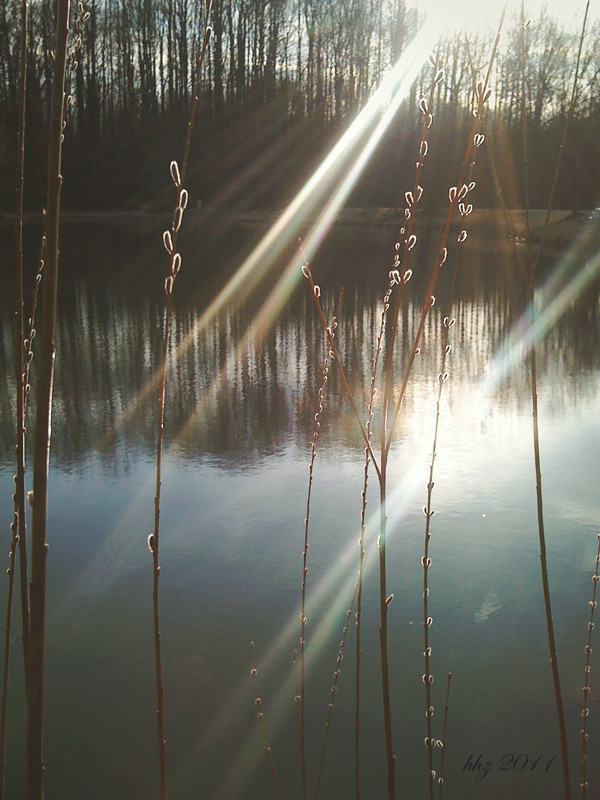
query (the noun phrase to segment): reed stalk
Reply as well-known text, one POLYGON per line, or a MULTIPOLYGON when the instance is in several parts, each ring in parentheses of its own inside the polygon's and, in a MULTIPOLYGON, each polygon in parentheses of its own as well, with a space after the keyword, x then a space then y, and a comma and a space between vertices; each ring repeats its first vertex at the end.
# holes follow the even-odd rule
POLYGON ((29 661, 26 667, 28 691, 26 775, 26 800, 41 800, 43 796, 43 723, 46 590, 48 475, 51 428, 51 415, 55 352, 55 334, 59 248, 60 199, 62 182, 61 165, 65 95, 65 83, 70 4, 69 0, 59 0, 52 91, 48 169, 45 282, 42 307, 41 336, 33 476, 31 559, 29 661))
POLYGON ((161 361, 159 371, 158 425, 156 459, 156 486, 154 504, 154 528, 147 541, 153 560, 153 621, 155 654, 156 714, 158 746, 159 790, 161 800, 166 800, 167 794, 166 763, 166 746, 164 716, 164 692, 160 621, 159 587, 160 569, 159 551, 160 539, 160 511, 162 476, 162 461, 164 434, 167 362, 170 334, 173 287, 181 266, 181 256, 177 249, 178 236, 188 199, 188 192, 184 187, 192 138, 199 99, 199 91, 203 65, 212 31, 207 23, 213 0, 205 0, 206 19, 202 46, 197 65, 193 97, 187 131, 181 170, 176 161, 171 161, 170 172, 177 194, 177 200, 170 229, 163 232, 163 243, 169 258, 169 273, 163 284, 166 296, 161 361))

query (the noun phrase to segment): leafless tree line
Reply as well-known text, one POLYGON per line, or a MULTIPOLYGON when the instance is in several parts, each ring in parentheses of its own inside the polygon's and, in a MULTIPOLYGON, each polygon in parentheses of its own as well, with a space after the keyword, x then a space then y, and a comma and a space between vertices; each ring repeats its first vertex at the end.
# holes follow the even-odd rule
MULTIPOLYGON (((216 192, 213 185, 240 172, 242 160, 256 159, 272 146, 272 136, 288 136, 297 156, 296 165, 288 170, 290 180, 298 177, 297 163, 339 130, 360 109, 382 77, 406 47, 422 21, 421 13, 403 0, 213 0, 211 24, 214 32, 201 86, 202 123, 200 133, 208 146, 198 152, 212 152, 213 168, 199 171, 206 179, 199 193, 209 198, 216 192), (215 142, 227 143, 228 156, 215 167, 215 142)), ((141 196, 152 195, 160 184, 159 172, 178 144, 176 137, 191 101, 192 79, 202 39, 204 0, 89 0, 90 19, 84 32, 71 82, 72 101, 67 123, 67 171, 70 164, 74 177, 65 187, 67 200, 86 198, 90 205, 139 202, 141 196)), ((523 107, 521 101, 521 61, 525 61, 526 112, 541 141, 566 112, 577 45, 577 28, 567 29, 546 10, 536 18, 527 19, 523 50, 519 15, 509 19, 493 78, 492 119, 499 136, 517 141, 523 107)), ((34 0, 31 5, 28 56, 30 178, 29 203, 35 202, 35 178, 44 171, 39 167, 47 127, 52 69, 51 50, 55 27, 54 2, 34 0)), ((446 78, 437 86, 436 108, 450 141, 473 103, 473 69, 486 62, 493 34, 484 32, 470 37, 451 32, 440 45, 446 78)), ((11 205, 20 49, 17 0, 0 0, 0 202, 11 205)), ((587 126, 580 134, 588 142, 597 141, 600 96, 597 89, 600 66, 600 23, 596 20, 587 38, 575 118, 587 126)), ((416 128, 419 94, 428 90, 429 73, 425 69, 405 107, 403 128, 416 128)))

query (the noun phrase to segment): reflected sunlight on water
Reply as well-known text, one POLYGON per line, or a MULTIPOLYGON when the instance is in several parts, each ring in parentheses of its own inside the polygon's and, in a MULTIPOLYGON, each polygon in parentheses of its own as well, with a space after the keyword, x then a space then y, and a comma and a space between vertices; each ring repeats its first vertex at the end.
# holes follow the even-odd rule
MULTIPOLYGON (((254 640, 267 729, 287 796, 299 788, 292 660, 297 641, 307 468, 325 341, 310 301, 298 293, 264 339, 253 330, 253 304, 222 314, 176 355, 202 311, 201 302, 179 300, 170 352, 163 499, 162 610, 169 764, 175 797, 254 800, 273 796, 256 724, 249 663, 249 641, 254 640)), ((152 523, 155 429, 152 396, 144 394, 159 352, 162 309, 82 282, 74 284, 60 316, 52 449, 48 626, 47 794, 65 799, 151 798, 155 785, 151 575, 146 539, 152 523)), ((558 753, 539 572, 528 372, 522 360, 485 397, 478 391, 522 310, 519 296, 481 276, 461 286, 437 451, 430 596, 436 722, 441 721, 447 671, 452 677, 445 798, 559 798, 560 766, 551 757, 558 753), (475 767, 478 757, 491 764, 485 776, 475 767)), ((576 771, 584 645, 600 505, 597 491, 600 403, 598 288, 567 309, 539 344, 540 432, 551 584, 571 747, 576 771)), ((422 685, 422 582, 423 512, 432 437, 444 305, 440 301, 427 320, 419 359, 407 394, 390 463, 388 584, 395 597, 390 612, 392 695, 400 790, 408 797, 422 796, 426 779, 422 685)), ((361 438, 333 368, 328 385, 316 460, 309 561, 308 639, 310 664, 307 709, 312 764, 318 755, 340 635, 356 579, 363 467, 361 438)), ((363 774, 368 798, 384 796, 384 756, 379 693, 376 525, 368 528, 363 641, 363 774)), ((360 408, 366 409, 373 341, 382 315, 379 288, 364 278, 346 291, 337 337, 360 408)), ((339 800, 353 793, 353 631, 351 625, 322 786, 322 797, 339 800)), ((0 333, 0 362, 6 379, 0 384, 0 511, 9 520, 12 471, 13 388, 10 316, 5 314, 0 333)), ((19 653, 14 649, 8 796, 20 796, 23 723, 20 713, 19 653)), ((418 324, 420 304, 410 299, 403 310, 398 342, 406 349, 418 324)), ((599 687, 590 694, 590 734, 598 735, 599 687)), ((368 509, 377 518, 375 479, 368 509)), ((334 286, 323 301, 332 310, 334 286)), ((600 780, 597 764, 589 779, 600 780)))

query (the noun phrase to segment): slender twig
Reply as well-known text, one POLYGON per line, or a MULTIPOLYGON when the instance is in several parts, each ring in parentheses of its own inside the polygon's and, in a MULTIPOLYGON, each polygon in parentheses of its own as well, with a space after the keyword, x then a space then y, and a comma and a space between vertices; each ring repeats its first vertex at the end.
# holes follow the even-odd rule
POLYGON ((45 267, 45 285, 42 309, 41 339, 33 477, 33 512, 32 516, 29 656, 27 684, 28 690, 26 779, 26 800, 39 800, 43 799, 43 712, 46 584, 48 483, 53 378, 54 374, 59 237, 60 198, 62 181, 61 168, 63 120, 65 99, 64 95, 70 6, 69 0, 59 0, 52 94, 48 167, 47 214, 47 255, 45 267))
POLYGON ((184 187, 195 119, 198 105, 199 90, 203 64, 212 32, 208 25, 208 18, 211 6, 211 0, 206 0, 206 17, 202 49, 198 60, 193 99, 188 126, 181 171, 176 161, 172 161, 170 167, 171 176, 177 192, 177 201, 171 227, 163 233, 163 242, 170 261, 169 273, 164 284, 166 299, 161 365, 159 370, 158 429, 156 460, 156 489, 154 505, 154 531, 148 538, 148 544, 153 560, 153 612, 155 655, 155 671, 157 706, 156 714, 159 762, 159 783, 161 800, 166 800, 167 793, 166 778, 166 742, 164 728, 164 689, 162 673, 162 661, 159 606, 159 584, 160 570, 159 555, 160 533, 160 509, 162 474, 162 459, 164 432, 166 385, 166 374, 170 333, 172 298, 173 286, 181 266, 181 256, 177 250, 177 240, 183 216, 188 200, 188 192, 184 187))
POLYGON ((18 530, 18 516, 15 511, 13 521, 10 526, 12 538, 9 554, 8 585, 8 593, 5 628, 2 691, 2 702, 0 722, 0 800, 4 800, 5 766, 6 724, 8 692, 12 615, 12 600, 14 589, 16 554, 19 539, 18 530))
POLYGON ((399 285, 392 317, 390 340, 387 344, 388 356, 384 379, 381 436, 381 472, 379 476, 380 512, 379 536, 377 541, 379 560, 380 638, 380 653, 387 773, 388 797, 392 800, 396 797, 395 757, 394 753, 389 678, 388 635, 388 608, 394 595, 388 595, 386 556, 387 528, 387 472, 388 450, 386 443, 388 418, 392 395, 393 377, 393 354, 404 287, 413 273, 408 267, 409 254, 417 243, 417 237, 413 231, 415 212, 423 192, 420 183, 424 162, 428 152, 428 138, 433 119, 431 111, 435 87, 444 75, 438 68, 437 55, 434 62, 434 77, 428 98, 422 97, 419 104, 423 117, 423 123, 413 191, 405 194, 405 224, 400 230, 401 240, 397 243, 394 267, 398 271, 397 281, 399 285))
MULTIPOLYGON (((361 533, 358 543, 360 551, 357 590, 356 631, 356 648, 355 695, 355 796, 356 800, 360 800, 360 686, 361 664, 361 621, 364 563, 366 553, 365 549, 366 527, 367 495, 370 458, 369 449, 365 447, 365 456, 363 489, 361 493, 361 533)), ((371 378, 371 383, 366 430, 369 441, 372 436, 372 424, 374 416, 374 407, 376 392, 376 382, 379 360, 382 350, 387 318, 394 286, 397 284, 397 277, 393 269, 390 274, 388 287, 383 300, 379 332, 376 341, 371 378)))
MULTIPOLYGON (((529 353, 531 380, 534 457, 536 480, 536 493, 541 572, 548 639, 557 713, 561 751, 564 796, 566 800, 571 799, 570 772, 565 718, 556 645, 549 584, 544 522, 539 435, 536 347, 534 342, 529 353)), ((535 274, 545 240, 552 208, 569 127, 574 111, 578 81, 580 60, 583 44, 589 7, 588 0, 583 20, 570 104, 565 123, 547 208, 539 247, 535 261, 530 260, 529 281, 528 291, 531 317, 535 314, 535 274)), ((527 122, 523 118, 523 126, 527 122)))
POLYGON ((316 786, 313 800, 317 800, 322 774, 331 719, 334 707, 334 703, 335 697, 338 691, 338 685, 346 640, 353 609, 357 598, 358 590, 359 585, 357 581, 350 607, 347 612, 345 624, 342 633, 342 638, 340 642, 336 664, 336 668, 333 674, 333 682, 328 709, 324 735, 316 782, 316 786))
POLYGON ((298 664, 298 651, 294 650, 293 667, 294 677, 296 710, 297 722, 298 740, 301 741, 302 737, 302 730, 300 706, 301 702, 300 686, 298 664))
POLYGON ((521 250, 518 245, 516 234, 505 203, 503 191, 501 187, 488 135, 485 139, 488 161, 496 194, 500 204, 508 234, 513 250, 518 267, 526 284, 528 284, 528 271, 523 260, 521 250))
POLYGON ((590 619, 588 623, 588 636, 585 648, 586 660, 584 672, 583 700, 582 719, 582 728, 580 732, 582 743, 582 778, 580 786, 583 800, 586 800, 588 787, 587 776, 587 743, 589 736, 587 732, 587 721, 589 714, 588 699, 590 691, 589 683, 591 648, 592 632, 594 628, 594 615, 597 605, 596 597, 598 584, 600 581, 599 571, 600 559, 600 534, 598 537, 598 548, 595 561, 595 570, 592 579, 593 585, 592 598, 589 602, 590 612, 590 619))
POLYGON ((475 187, 475 182, 468 180, 468 171, 474 167, 474 152, 481 142, 478 137, 484 107, 490 96, 489 82, 498 47, 506 10, 507 3, 505 3, 499 23, 484 81, 478 83, 475 89, 475 108, 473 112, 474 117, 457 184, 449 190, 450 206, 434 269, 427 292, 427 298, 423 306, 419 323, 408 362, 406 366, 404 376, 396 402, 391 424, 385 442, 385 451, 387 456, 393 439, 394 430, 402 406, 414 360, 419 353, 419 343, 428 313, 436 302, 434 293, 440 271, 447 258, 447 244, 454 215, 460 204, 466 202, 469 194, 475 187))
POLYGON ((25 390, 23 348, 24 313, 23 284, 23 211, 27 58, 27 33, 28 5, 27 0, 21 0, 21 45, 19 97, 18 144, 16 182, 15 268, 15 372, 17 396, 16 401, 16 441, 17 469, 15 477, 14 512, 11 530, 10 566, 8 571, 9 579, 7 598, 5 632, 5 643, 2 684, 2 702, 0 714, 0 800, 4 800, 6 731, 6 723, 9 677, 12 618, 16 556, 19 545, 22 628, 22 639, 25 673, 25 684, 27 688, 27 669, 29 645, 29 603, 27 579, 27 560, 26 547, 27 535, 25 501, 25 390))
MULTIPOLYGON (((529 354, 531 381, 534 459, 536 482, 536 494, 541 573, 547 631, 561 749, 564 800, 570 800, 571 794, 569 761, 564 711, 556 646, 549 584, 544 524, 539 431, 536 348, 533 342, 529 354)), ((547 232, 568 131, 574 112, 579 73, 579 67, 589 7, 588 0, 583 20, 570 104, 567 114, 548 203, 539 248, 534 261, 531 248, 528 248, 529 260, 528 269, 524 264, 518 249, 514 232, 510 223, 491 150, 488 144, 488 160, 492 168, 492 174, 496 190, 503 212, 513 247, 527 290, 532 325, 535 312, 535 274, 547 232)), ((523 147, 527 149, 527 136, 524 130, 523 137, 523 147)), ((526 128, 526 116, 523 110, 522 117, 522 127, 526 128)), ((525 54, 522 52, 521 66, 523 71, 525 54)), ((525 197, 528 205, 527 175, 525 197)), ((525 169, 527 166, 527 152, 524 156, 525 169)), ((524 23, 524 13, 522 8, 522 28, 524 23)), ((521 42, 524 51, 524 38, 521 42)), ((524 78, 522 88, 524 92, 524 78)))
MULTIPOLYGON (((529 353, 531 379, 534 454, 539 542, 542 583, 550 657, 557 711, 561 751, 565 800, 570 800, 571 794, 566 729, 557 654, 553 619, 552 615, 544 524, 539 436, 536 349, 534 344, 529 353)), ((534 298, 532 289, 530 295, 530 303, 533 314, 533 308, 534 298)))
POLYGON ((250 648, 251 672, 253 682, 255 702, 257 709, 257 716, 259 723, 263 741, 264 748, 268 759, 273 779, 275 783, 277 793, 280 800, 284 800, 282 792, 276 772, 272 756, 271 747, 269 746, 264 725, 264 715, 262 711, 262 701, 258 693, 257 680, 257 670, 254 664, 254 642, 250 641, 250 648))
MULTIPOLYGON (((433 800, 435 774, 433 766, 433 749, 436 743, 432 733, 432 718, 434 710, 431 699, 431 687, 433 680, 430 668, 431 649, 429 637, 429 629, 433 620, 429 613, 429 593, 428 578, 431 559, 429 552, 429 544, 431 537, 431 519, 435 512, 432 508, 432 495, 434 487, 434 468, 436 459, 442 394, 449 375, 445 368, 452 349, 449 339, 451 330, 455 322, 451 315, 453 305, 461 251, 463 244, 467 238, 468 218, 473 210, 473 205, 460 202, 458 208, 462 223, 462 229, 458 239, 458 246, 455 253, 450 293, 448 299, 446 315, 443 320, 442 354, 436 402, 436 410, 429 475, 427 487, 427 502, 423 509, 426 518, 425 531, 424 552, 421 562, 423 569, 423 618, 424 640, 424 669, 423 682, 425 686, 427 733, 425 741, 428 752, 428 777, 430 799, 433 800)), ((482 134, 476 133, 474 139, 475 148, 480 147, 483 142, 482 134)), ((469 184, 473 176, 474 160, 472 160, 468 178, 469 184)))
MULTIPOLYGON (((380 492, 380 518, 378 542, 379 563, 380 631, 380 652, 387 774, 388 799, 396 800, 395 756, 393 748, 388 653, 388 611, 393 595, 388 595, 386 570, 387 498, 387 464, 395 427, 403 401, 414 361, 420 350, 418 346, 427 316, 436 301, 433 292, 441 269, 447 257, 447 243, 454 214, 461 204, 465 207, 468 194, 475 188, 475 181, 465 181, 475 162, 473 151, 482 143, 476 140, 483 108, 492 92, 488 87, 506 10, 505 2, 489 62, 485 80, 476 86, 474 117, 470 138, 467 144, 457 186, 451 188, 449 194, 450 208, 427 295, 398 396, 392 403, 392 376, 393 342, 388 348, 388 361, 385 373, 380 463, 375 458, 369 436, 359 415, 320 303, 309 266, 303 266, 303 273, 310 283, 316 307, 330 342, 330 348, 338 365, 343 385, 357 419, 367 452, 377 472, 380 492), (391 425, 387 424, 391 406, 394 405, 391 425)), ((409 224, 409 232, 405 225, 401 230, 402 241, 397 243, 393 273, 397 283, 403 286, 411 276, 411 271, 406 268, 406 257, 416 242, 416 235, 411 232, 414 209, 423 193, 419 181, 422 162, 427 152, 427 142, 423 134, 414 191, 406 193, 405 217, 409 224)), ((425 117, 424 132, 430 128, 433 120, 429 102, 424 97, 420 106, 425 117)), ((400 306, 399 299, 401 293, 399 289, 393 321, 393 330, 396 329, 400 306)), ((434 60, 436 71, 434 84, 442 78, 434 60)), ((466 231, 462 229, 458 240, 460 244, 466 237, 466 231)))
POLYGON ((532 260, 530 214, 529 177, 528 154, 528 137, 527 114, 528 105, 526 89, 525 68, 526 59, 525 32, 525 1, 522 0, 521 7, 521 26, 520 49, 519 58, 520 62, 521 82, 521 113, 522 117, 521 122, 523 156, 523 187, 525 211, 525 222, 526 242, 530 263, 532 260))
MULTIPOLYGON (((415 358, 420 352, 419 344, 426 319, 435 302, 434 291, 440 271, 447 258, 447 245, 452 220, 456 210, 465 218, 472 212, 472 205, 467 203, 468 195, 475 187, 475 182, 471 180, 475 159, 474 153, 481 143, 478 132, 483 107, 489 96, 487 85, 498 42, 502 18, 492 54, 485 83, 477 85, 475 117, 463 161, 457 186, 451 188, 449 194, 450 208, 433 272, 401 386, 396 402, 391 424, 388 431, 386 427, 388 416, 387 403, 391 404, 391 371, 388 364, 388 372, 386 376, 386 398, 384 402, 384 423, 382 431, 381 471, 383 478, 380 482, 380 532, 378 543, 380 558, 380 614, 381 618, 380 637, 384 707, 384 720, 386 728, 386 745, 388 765, 388 791, 390 798, 395 797, 395 789, 392 785, 395 758, 392 751, 389 687, 389 670, 387 662, 387 615, 389 597, 387 593, 385 552, 387 516, 386 511, 386 482, 387 464, 395 427, 402 405, 415 358)), ((425 649, 426 670, 424 676, 427 699, 427 713, 430 727, 431 705, 429 691, 433 678, 429 671, 429 646, 426 642, 425 649)), ((425 554, 423 562, 424 572, 424 622, 425 630, 429 627, 431 619, 427 612, 427 571, 430 558, 425 554)), ((430 796, 433 792, 433 776, 432 755, 430 749, 429 756, 430 765, 429 772, 430 796)), ((459 246, 468 237, 464 227, 457 238, 459 246)), ((429 499, 433 482, 430 478, 429 499)), ((429 530, 427 525, 426 538, 428 543, 429 530)), ((432 737, 428 734, 427 741, 431 742, 432 737)), ((393 352, 388 354, 391 361, 393 352)))
POLYGON ((374 467, 378 476, 380 476, 380 469, 364 425, 358 411, 354 397, 349 385, 343 366, 341 362, 334 338, 325 317, 320 300, 320 291, 315 291, 316 285, 314 282, 311 270, 309 264, 304 264, 302 268, 302 272, 309 282, 311 287, 312 295, 320 319, 326 334, 330 350, 338 368, 344 389, 350 403, 351 407, 360 429, 361 434, 367 448, 374 467))
POLYGON ((589 10, 590 0, 587 0, 581 31, 580 37, 571 97, 561 141, 555 170, 540 241, 536 258, 533 264, 532 273, 537 268, 549 225, 549 222, 561 168, 563 155, 565 150, 569 128, 574 114, 575 105, 577 93, 579 74, 579 70, 589 10))
MULTIPOLYGON (((429 630, 433 621, 429 611, 429 597, 430 591, 428 583, 429 572, 432 562, 429 552, 429 545, 431 537, 431 519, 435 513, 432 507, 432 497, 434 486, 434 468, 437 455, 437 446, 441 403, 443 388, 449 376, 446 366, 451 349, 449 337, 454 320, 450 318, 453 302, 461 249, 459 245, 455 255, 451 289, 447 307, 447 313, 443 321, 443 328, 441 370, 438 376, 438 387, 436 403, 436 410, 429 475, 426 505, 422 508, 426 518, 424 546, 424 553, 421 559, 423 570, 423 602, 424 666, 423 682, 425 687, 425 697, 426 731, 425 744, 428 754, 428 775, 429 797, 433 800, 435 776, 433 756, 433 751, 436 744, 432 730, 432 719, 434 711, 431 695, 431 688, 433 681, 430 662, 432 651, 429 635, 429 630)), ((463 206, 460 211, 466 226, 466 219, 472 211, 472 206, 463 206)))
POLYGON ((388 594, 386 553, 387 535, 387 471, 389 448, 386 444, 389 412, 392 401, 393 375, 393 358, 403 289, 413 273, 408 267, 409 254, 416 245, 417 237, 413 230, 415 211, 423 193, 420 182, 424 161, 428 151, 428 135, 433 122, 431 110, 435 87, 444 74, 438 69, 437 55, 433 62, 434 76, 430 90, 429 98, 422 97, 418 106, 424 116, 413 191, 405 194, 406 205, 404 213, 406 224, 400 229, 401 241, 396 244, 395 268, 397 272, 396 279, 399 285, 392 317, 390 340, 387 344, 387 362, 384 374, 380 464, 381 470, 379 477, 380 517, 379 533, 377 541, 379 560, 380 654, 386 754, 388 797, 392 800, 396 797, 396 758, 394 753, 389 674, 388 639, 388 610, 394 595, 388 594))
MULTIPOLYGON (((406 205, 404 211, 405 222, 400 231, 401 240, 396 244, 396 254, 393 269, 398 269, 401 278, 393 312, 390 339, 387 346, 389 353, 393 353, 397 334, 403 289, 413 273, 408 270, 409 255, 417 243, 417 236, 413 233, 416 210, 423 194, 423 189, 420 184, 424 163, 429 150, 428 137, 434 119, 431 111, 436 87, 443 77, 443 70, 439 70, 439 49, 433 62, 434 74, 428 97, 421 97, 419 107, 423 117, 418 159, 416 163, 415 178, 413 191, 406 192, 405 197, 406 205)), ((382 452, 385 447, 385 441, 392 386, 393 359, 390 355, 387 362, 385 373, 383 403, 382 452)))
POLYGON ((447 685, 445 706, 443 728, 442 739, 437 743, 441 750, 440 765, 440 772, 438 780, 439 789, 438 796, 438 800, 442 800, 444 781, 444 766, 446 746, 447 738, 446 739, 447 724, 449 705, 450 686, 451 682, 451 673, 448 673, 447 680, 447 685))
MULTIPOLYGON (((542 494, 537 387, 537 364, 535 344, 532 344, 529 354, 531 381, 533 442, 534 446, 534 462, 536 478, 536 496, 542 584, 552 674, 559 731, 565 800, 570 800, 571 794, 566 730, 554 631, 548 575, 543 510, 543 499, 542 494)), ((530 262, 528 274, 523 263, 509 219, 502 192, 500 188, 496 170, 494 166, 492 172, 509 231, 509 235, 519 266, 527 285, 531 319, 533 325, 535 294, 532 275, 533 267, 530 262)), ((490 149, 488 149, 489 163, 493 166, 493 157, 490 149)))
MULTIPOLYGON (((26 109, 27 51, 28 1, 23 0, 21 8, 21 74, 19 95, 19 136, 17 182, 16 255, 16 330, 15 343, 16 347, 17 421, 17 460, 16 511, 18 515, 18 524, 22 639, 25 673, 25 683, 27 692, 27 665, 29 658, 29 600, 27 554, 27 530, 25 493, 25 412, 29 383, 28 379, 31 360, 31 350, 33 322, 30 323, 27 352, 24 365, 23 356, 24 309, 23 283, 23 206, 26 109)), ((37 290, 40 280, 36 280, 34 306, 37 299, 37 290)))
MULTIPOLYGON (((302 554, 303 566, 301 589, 301 623, 300 642, 299 737, 302 786, 302 793, 305 800, 307 795, 306 770, 305 696, 306 670, 305 652, 307 619, 306 614, 306 590, 308 569, 307 565, 310 513, 315 460, 317 453, 317 444, 321 423, 320 419, 322 414, 325 389, 328 380, 330 351, 328 347, 323 366, 317 404, 317 408, 314 418, 313 432, 311 444, 311 456, 309 464, 309 474, 307 491, 306 512, 304 523, 304 542, 302 554)), ((337 317, 334 313, 329 329, 333 340, 337 327, 337 317)), ((320 293, 319 287, 315 286, 313 290, 315 294, 320 293)))
MULTIPOLYGON (((451 287, 447 305, 446 315, 443 320, 442 353, 436 402, 436 410, 427 492, 427 499, 423 512, 426 518, 423 556, 421 560, 423 571, 423 601, 424 673, 422 677, 425 689, 426 736, 424 740, 428 755, 428 783, 430 800, 433 800, 435 776, 433 753, 437 740, 433 737, 432 720, 434 709, 431 696, 431 688, 433 681, 430 664, 432 649, 430 644, 429 631, 433 620, 429 612, 429 597, 430 591, 428 583, 429 572, 432 562, 429 552, 429 545, 431 537, 431 519, 435 513, 432 507, 432 497, 434 486, 434 470, 436 458, 442 394, 449 375, 445 368, 452 348, 449 342, 450 332, 454 324, 451 314, 453 305, 459 263, 463 245, 467 238, 468 219, 473 210, 473 205, 462 200, 457 204, 462 223, 454 258, 451 287)), ((473 153, 483 144, 484 138, 480 132, 475 132, 473 140, 473 153)), ((475 159, 472 158, 466 180, 469 187, 472 181, 475 159)))

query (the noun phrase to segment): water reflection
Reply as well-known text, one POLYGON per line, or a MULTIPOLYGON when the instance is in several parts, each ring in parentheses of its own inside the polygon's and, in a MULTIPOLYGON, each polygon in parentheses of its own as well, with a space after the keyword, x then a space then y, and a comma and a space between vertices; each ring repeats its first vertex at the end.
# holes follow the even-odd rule
MULTIPOLYGON (((179 304, 174 314, 168 366, 167 433, 185 457, 214 459, 239 467, 279 451, 290 440, 304 446, 310 435, 325 341, 313 304, 299 292, 264 339, 254 330, 252 304, 224 313, 201 330, 195 330, 202 308, 179 304)), ((147 390, 156 368, 162 333, 162 307, 147 300, 135 306, 111 292, 92 291, 80 283, 59 316, 57 336, 57 372, 54 398, 53 457, 57 466, 68 469, 95 454, 109 471, 127 468, 127 454, 134 448, 151 455, 155 440, 154 393, 147 390)), ((590 290, 564 313, 538 347, 539 371, 549 391, 549 414, 560 414, 564 407, 594 393, 600 364, 598 292, 590 290)), ((451 359, 450 403, 483 378, 493 355, 502 353, 503 343, 522 312, 520 298, 502 290, 493 298, 465 297, 455 305, 456 324, 451 359)), ((340 316, 338 343, 360 407, 366 408, 365 390, 370 376, 373 345, 381 319, 381 301, 369 286, 346 294, 340 316)), ((431 402, 439 366, 443 309, 440 301, 428 316, 404 414, 422 414, 421 402, 431 402)), ((13 341, 9 314, 4 316, 1 330, 0 357, 6 379, 0 386, 0 441, 3 452, 9 453, 13 439, 14 378, 7 365, 13 364, 13 341)), ((351 421, 343 421, 348 409, 339 389, 336 371, 332 369, 328 404, 324 418, 330 445, 360 445, 360 436, 351 421)), ((489 402, 522 407, 529 399, 528 374, 522 360, 496 388, 489 402)), ((404 307, 400 321, 398 363, 400 369, 418 325, 421 306, 410 300, 404 307)))
MULTIPOLYGON (((270 735, 287 788, 298 786, 291 658, 299 634, 298 607, 308 451, 326 341, 303 284, 263 338, 253 323, 257 302, 251 301, 196 329, 207 299, 182 290, 177 297, 169 359, 164 506, 163 633, 169 715, 168 747, 176 796, 217 800, 251 800, 271 796, 272 789, 255 728, 247 643, 255 638, 270 735)), ((155 391, 149 391, 162 339, 162 299, 123 289, 118 280, 71 279, 63 292, 58 326, 49 558, 47 764, 48 794, 66 798, 153 797, 155 743, 149 562, 146 544, 154 491, 155 391)), ((556 772, 493 774, 478 783, 463 767, 472 752, 496 761, 505 753, 552 756, 556 749, 555 724, 539 581, 529 383, 523 352, 500 383, 487 382, 493 359, 503 357, 509 334, 520 321, 524 303, 513 283, 485 265, 467 264, 453 315, 456 319, 437 461, 431 597, 434 618, 436 686, 442 693, 446 669, 454 674, 448 771, 448 800, 505 797, 554 800, 561 794, 556 772), (491 394, 481 396, 476 389, 490 383, 491 394)), ((599 510, 596 490, 600 359, 597 286, 565 310, 538 346, 544 482, 553 595, 572 753, 579 741, 582 658, 599 510)), ((421 634, 423 514, 448 274, 425 329, 390 465, 389 530, 393 692, 402 796, 422 797, 424 774, 421 634)), ((322 420, 310 555, 310 640, 316 646, 309 677, 310 747, 318 748, 342 626, 356 576, 363 444, 332 368, 322 420)), ((380 322, 382 288, 370 276, 344 274, 345 294, 338 333, 340 349, 360 406, 365 408, 373 344, 380 322)), ((377 554, 370 540, 364 602, 364 774, 366 797, 385 796, 378 654, 377 554)), ((352 658, 346 658, 322 796, 337 800, 354 794, 348 754, 353 750, 352 658)), ((14 433, 11 322, 7 312, 0 331, 0 365, 7 379, 0 384, 1 513, 9 521, 14 433)), ((417 327, 424 285, 417 274, 402 314, 397 358, 399 368, 417 327)), ((19 711, 11 724, 9 794, 22 796, 22 748, 19 739, 19 711)), ((320 281, 329 315, 342 280, 331 270, 320 281)), ((372 250, 363 254, 384 267, 388 256, 372 250)), ((351 258, 339 243, 331 256, 351 258)), ((600 701, 596 688, 590 701, 595 715, 600 701)))

